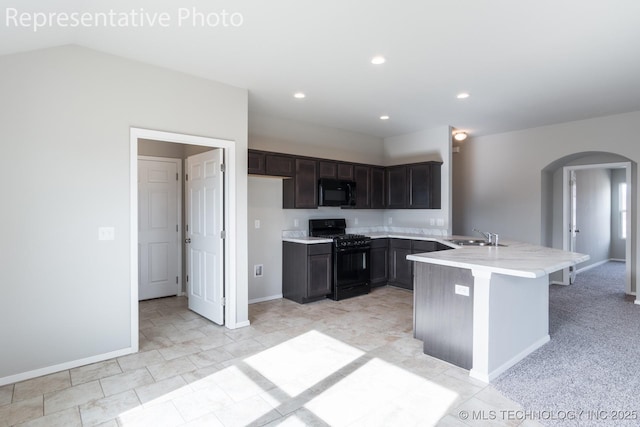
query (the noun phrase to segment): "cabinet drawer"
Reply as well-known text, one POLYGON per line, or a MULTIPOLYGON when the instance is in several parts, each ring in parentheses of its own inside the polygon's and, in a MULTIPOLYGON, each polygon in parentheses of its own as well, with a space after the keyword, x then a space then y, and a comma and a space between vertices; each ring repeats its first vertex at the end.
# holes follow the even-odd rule
POLYGON ((389 239, 387 238, 381 238, 377 239, 372 239, 370 243, 372 249, 379 248, 384 248, 388 247, 389 243, 389 239))
POLYGON ((412 249, 414 253, 426 252, 430 252, 438 250, 437 249, 437 242, 433 241, 413 241, 412 244, 412 249))
POLYGON ((314 255, 331 254, 332 252, 332 244, 330 243, 322 243, 318 244, 311 244, 307 245, 307 254, 310 255, 314 255))

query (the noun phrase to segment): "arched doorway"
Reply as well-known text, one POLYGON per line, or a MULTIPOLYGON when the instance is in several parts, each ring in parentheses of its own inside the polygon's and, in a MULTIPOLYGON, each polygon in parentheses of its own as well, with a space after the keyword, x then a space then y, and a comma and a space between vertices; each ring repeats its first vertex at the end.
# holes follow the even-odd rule
MULTIPOLYGON (((636 163, 627 158, 614 153, 602 152, 581 152, 562 157, 546 166, 541 172, 542 184, 542 210, 541 241, 543 245, 568 250, 572 249, 571 243, 576 241, 576 235, 583 242, 593 239, 596 243, 582 245, 574 250, 587 253, 592 256, 593 261, 585 265, 579 265, 578 270, 587 269, 612 259, 623 259, 626 264, 626 282, 623 290, 628 294, 635 294, 635 249, 632 244, 635 239, 635 231, 632 219, 632 212, 636 212, 635 195, 634 177, 636 173, 636 163), (607 226, 609 230, 596 230, 592 224, 578 236, 579 224, 575 224, 575 214, 576 198, 571 196, 571 177, 583 176, 587 179, 587 174, 592 177, 587 187, 591 188, 592 180, 599 180, 599 187, 594 187, 590 191, 597 192, 593 197, 592 206, 596 206, 611 218, 607 226), (620 212, 621 200, 625 202, 624 207, 627 212, 620 212), (624 188, 624 199, 620 199, 619 188, 624 188), (603 197, 602 193, 608 191, 609 195, 603 197), (627 234, 622 237, 620 230, 627 234), (624 183, 624 187, 619 187, 619 183, 624 183), (622 218, 625 224, 619 223, 622 218), (607 250, 609 244, 609 252, 602 253, 607 250), (602 205, 608 203, 608 208, 602 205)), ((571 271, 566 269, 551 276, 552 283, 566 285, 570 283, 571 271)), ((583 186, 583 194, 587 193, 583 186)))

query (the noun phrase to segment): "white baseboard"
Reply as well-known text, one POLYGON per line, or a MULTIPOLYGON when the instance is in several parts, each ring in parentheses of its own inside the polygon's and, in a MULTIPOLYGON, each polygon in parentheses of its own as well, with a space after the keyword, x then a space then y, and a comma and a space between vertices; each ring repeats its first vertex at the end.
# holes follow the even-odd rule
POLYGON ((58 372, 107 360, 126 355, 131 354, 136 352, 133 348, 129 347, 124 349, 85 358, 54 365, 0 378, 0 386, 6 385, 58 372))
POLYGON ((535 342, 489 373, 479 372, 472 368, 469 373, 470 377, 477 379, 484 382, 489 383, 495 379, 501 374, 523 359, 531 353, 550 341, 550 336, 547 334, 535 342))
POLYGON ((607 259, 595 263, 585 267, 581 268, 576 271, 578 274, 589 270, 602 265, 605 264, 611 260, 607 259))
POLYGON ((264 297, 253 299, 248 301, 249 304, 252 304, 267 301, 284 298, 282 294, 278 294, 276 295, 275 295, 264 297))
POLYGON ((247 320, 242 322, 238 322, 232 327, 231 327, 227 324, 228 325, 224 325, 229 329, 236 329, 244 327, 250 326, 250 322, 251 321, 247 320))
POLYGON ((626 263, 626 259, 622 259, 612 258, 610 259, 609 260, 609 261, 618 262, 626 263))

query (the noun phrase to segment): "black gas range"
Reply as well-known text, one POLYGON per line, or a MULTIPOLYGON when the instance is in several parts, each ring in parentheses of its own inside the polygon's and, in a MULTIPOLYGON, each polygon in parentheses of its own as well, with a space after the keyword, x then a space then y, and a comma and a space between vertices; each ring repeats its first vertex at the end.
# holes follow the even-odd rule
POLYGON ((370 237, 357 234, 346 234, 346 219, 310 219, 309 224, 309 235, 313 237, 323 237, 333 239, 333 275, 332 292, 328 297, 335 300, 339 300, 369 293, 370 289, 370 237))

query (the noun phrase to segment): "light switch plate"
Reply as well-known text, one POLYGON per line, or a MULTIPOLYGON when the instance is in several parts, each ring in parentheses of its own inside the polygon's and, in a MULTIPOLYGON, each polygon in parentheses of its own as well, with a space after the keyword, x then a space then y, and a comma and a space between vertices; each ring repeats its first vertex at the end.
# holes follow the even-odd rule
POLYGON ((455 294, 465 296, 469 296, 469 287, 467 286, 460 285, 456 284, 455 287, 455 294))
POLYGON ((263 271, 264 267, 263 264, 258 264, 254 265, 254 277, 262 277, 263 275, 263 271))
POLYGON ((98 240, 103 241, 108 241, 115 240, 115 228, 113 227, 99 227, 98 230, 98 240))
POLYGON ((254 225, 256 229, 259 229, 261 225, 260 221, 261 220, 257 219, 254 221, 254 225))

